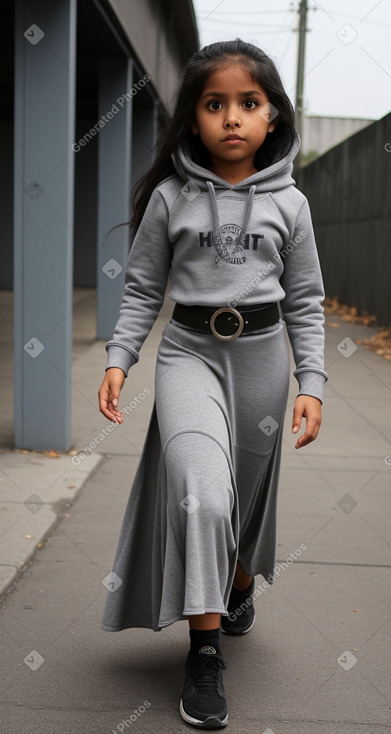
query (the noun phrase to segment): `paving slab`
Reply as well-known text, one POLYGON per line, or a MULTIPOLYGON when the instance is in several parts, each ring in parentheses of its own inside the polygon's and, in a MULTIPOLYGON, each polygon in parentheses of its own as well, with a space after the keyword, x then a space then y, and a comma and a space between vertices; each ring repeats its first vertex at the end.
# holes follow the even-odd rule
POLYGON ((73 465, 71 455, 59 455, 53 458, 39 452, 5 451, 0 454, 0 595, 6 591, 12 582, 16 580, 41 544, 73 502, 90 473, 94 471, 102 459, 102 455, 98 454, 88 456, 83 464, 73 465))

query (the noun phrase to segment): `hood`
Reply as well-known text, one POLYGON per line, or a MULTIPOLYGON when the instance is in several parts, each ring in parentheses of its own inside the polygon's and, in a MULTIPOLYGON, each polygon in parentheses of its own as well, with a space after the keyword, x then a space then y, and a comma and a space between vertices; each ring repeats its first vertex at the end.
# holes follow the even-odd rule
POLYGON ((207 169, 195 163, 192 158, 190 147, 186 141, 181 142, 171 156, 176 172, 183 181, 191 181, 197 184, 201 190, 206 190, 206 184, 208 180, 217 188, 238 190, 248 189, 255 184, 256 193, 266 192, 280 189, 295 183, 291 175, 293 167, 293 161, 301 147, 301 139, 298 132, 294 128, 294 141, 290 150, 286 156, 279 161, 254 174, 234 185, 229 183, 207 169))
POLYGON ((201 191, 209 190, 213 212, 214 232, 215 238, 219 243, 219 222, 215 188, 243 192, 248 192, 246 208, 242 230, 242 237, 245 237, 246 229, 251 210, 254 194, 279 190, 296 183, 292 176, 293 162, 301 146, 301 139, 298 132, 294 128, 294 140, 290 150, 286 156, 279 161, 233 185, 205 168, 195 163, 192 158, 190 147, 186 141, 181 142, 171 156, 176 172, 182 180, 196 184, 201 191))

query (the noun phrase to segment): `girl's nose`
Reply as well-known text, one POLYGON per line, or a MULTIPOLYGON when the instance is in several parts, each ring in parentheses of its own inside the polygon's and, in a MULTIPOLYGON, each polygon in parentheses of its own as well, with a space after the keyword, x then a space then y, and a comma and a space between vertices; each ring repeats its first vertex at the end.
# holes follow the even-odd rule
POLYGON ((233 127, 235 126, 240 127, 241 123, 239 117, 233 113, 229 113, 231 114, 228 114, 224 122, 224 127, 227 128, 232 126, 233 127))
POLYGON ((228 128, 232 126, 233 127, 235 126, 240 127, 240 122, 239 120, 230 118, 230 119, 225 121, 224 126, 224 127, 228 128))

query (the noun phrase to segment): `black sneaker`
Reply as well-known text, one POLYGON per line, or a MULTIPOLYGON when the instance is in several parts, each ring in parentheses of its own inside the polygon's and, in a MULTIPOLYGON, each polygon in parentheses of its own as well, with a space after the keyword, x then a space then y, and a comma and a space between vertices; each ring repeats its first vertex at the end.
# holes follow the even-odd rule
POLYGON ((255 612, 253 602, 253 594, 255 586, 254 576, 251 585, 248 591, 244 592, 232 586, 227 609, 229 616, 221 615, 221 631, 225 634, 236 636, 246 634, 253 627, 255 620, 255 612))
POLYGON ((189 652, 185 667, 185 678, 181 693, 180 714, 187 723, 200 728, 213 729, 225 727, 228 722, 228 713, 224 690, 222 670, 227 667, 222 657, 213 646, 206 645, 201 647, 198 653, 189 652))

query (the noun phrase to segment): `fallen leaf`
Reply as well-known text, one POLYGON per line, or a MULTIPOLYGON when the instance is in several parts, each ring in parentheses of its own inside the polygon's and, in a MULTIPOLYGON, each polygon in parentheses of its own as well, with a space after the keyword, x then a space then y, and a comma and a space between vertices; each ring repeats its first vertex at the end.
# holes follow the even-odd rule
POLYGON ((60 455, 56 452, 52 450, 50 450, 43 453, 46 453, 44 454, 52 458, 58 458, 59 456, 60 455))
MULTIPOLYGON (((325 314, 338 314, 342 321, 356 324, 369 325, 376 321, 376 317, 364 311, 359 315, 357 307, 339 303, 337 296, 331 298, 327 297, 324 301, 324 310, 325 314)), ((391 360, 391 327, 386 326, 382 326, 368 339, 354 339, 355 344, 361 344, 367 349, 372 351, 387 360, 391 360)), ((336 322, 330 322, 330 326, 337 326, 336 322)))

